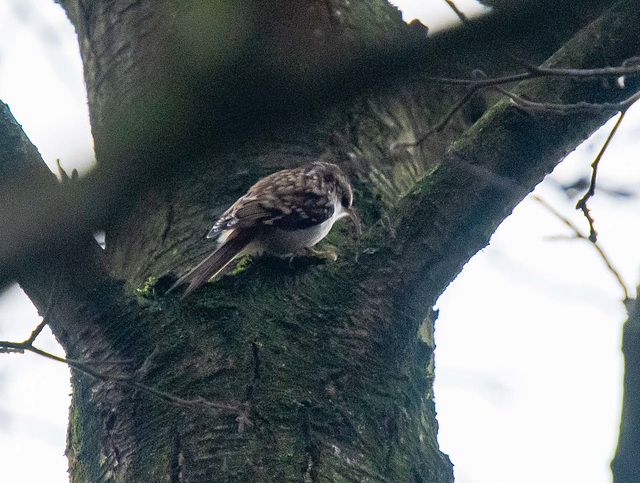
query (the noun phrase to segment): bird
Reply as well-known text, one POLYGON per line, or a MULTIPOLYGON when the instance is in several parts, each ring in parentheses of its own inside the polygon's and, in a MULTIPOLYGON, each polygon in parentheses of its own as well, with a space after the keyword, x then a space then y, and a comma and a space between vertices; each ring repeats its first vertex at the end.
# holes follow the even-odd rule
POLYGON ((353 206, 353 191, 347 176, 339 166, 328 162, 316 161, 301 167, 278 171, 259 180, 221 215, 205 237, 217 239, 217 246, 214 251, 175 282, 169 291, 186 284, 182 299, 209 280, 218 276, 233 260, 246 255, 258 255, 265 253, 281 256, 291 256, 302 252, 315 253, 312 248, 327 235, 336 221, 344 217, 349 217, 359 232, 360 224, 353 206))

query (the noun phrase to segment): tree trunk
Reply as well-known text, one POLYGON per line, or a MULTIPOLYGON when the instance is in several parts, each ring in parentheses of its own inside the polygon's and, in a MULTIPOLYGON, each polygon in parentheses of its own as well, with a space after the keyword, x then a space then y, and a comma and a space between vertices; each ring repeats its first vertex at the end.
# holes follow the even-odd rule
MULTIPOLYGON (((572 149, 608 118, 612 112, 541 116, 523 112, 502 100, 477 121, 460 115, 438 136, 416 148, 398 149, 393 143, 415 140, 446 112, 458 91, 415 77, 421 69, 429 73, 458 72, 465 59, 455 48, 464 36, 429 42, 402 22, 397 10, 384 1, 328 2, 226 2, 62 0, 79 35, 99 167, 91 185, 112 194, 100 219, 106 226, 106 252, 100 253, 87 236, 76 235, 73 247, 63 240, 13 269, 24 289, 38 306, 70 358, 98 362, 104 377, 94 378, 75 371, 67 453, 72 481, 269 482, 273 481, 448 482, 453 480, 450 459, 439 451, 433 397, 433 302, 512 208, 572 149), (320 158, 338 162, 351 174, 366 231, 358 238, 345 225, 334 228, 327 241, 338 249, 339 261, 256 259, 184 300, 164 292, 173 279, 214 248, 203 236, 223 210, 262 175, 320 158), (400 55, 403 63, 366 63, 372 52, 387 62, 400 55), (369 79, 374 69, 393 83, 369 79), (365 73, 354 79, 355 66, 365 73)), ((548 63, 553 66, 590 67, 617 65, 640 50, 640 14, 631 0, 621 2, 567 43, 548 63)), ((601 83, 537 79, 518 87, 520 94, 556 102, 620 99, 630 92, 603 88, 601 83)), ((577 19, 567 19, 555 41, 554 49, 578 28, 577 19)), ((479 41, 466 55, 475 60, 497 48, 479 41)), ((25 165, 37 168, 36 154, 24 151, 25 165)), ((503 58, 481 66, 503 72, 503 58)), ((484 36, 491 28, 479 26, 474 35, 484 36)))
POLYGON ((615 455, 611 465, 614 483, 631 483, 640 480, 640 349, 640 304, 638 296, 640 292, 640 286, 636 291, 636 297, 625 301, 628 313, 628 318, 624 325, 622 343, 622 350, 624 357, 624 374, 622 410, 619 437, 615 455))

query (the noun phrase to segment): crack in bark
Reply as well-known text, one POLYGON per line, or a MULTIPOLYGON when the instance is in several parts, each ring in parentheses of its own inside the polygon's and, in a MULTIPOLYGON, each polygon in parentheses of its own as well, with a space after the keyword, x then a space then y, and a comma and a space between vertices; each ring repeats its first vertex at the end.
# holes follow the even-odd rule
POLYGON ((164 245, 172 225, 174 217, 174 204, 169 201, 166 215, 165 224, 161 237, 161 244, 164 245))
POLYGON ((183 483, 184 481, 183 471, 184 459, 184 454, 182 451, 182 445, 179 430, 174 423, 173 433, 174 431, 173 449, 170 461, 170 466, 169 471, 171 483, 183 483))
POLYGON ((258 346, 255 342, 251 342, 251 347, 253 363, 253 375, 251 380, 247 386, 244 403, 248 403, 252 396, 255 389, 256 384, 261 378, 260 368, 261 364, 259 350, 258 346))
POLYGON ((318 459, 319 453, 317 445, 315 444, 311 435, 311 426, 309 418, 309 410, 311 403, 310 401, 302 401, 301 412, 302 410, 302 436, 305 445, 303 451, 303 458, 302 478, 304 483, 314 483, 318 481, 318 459))

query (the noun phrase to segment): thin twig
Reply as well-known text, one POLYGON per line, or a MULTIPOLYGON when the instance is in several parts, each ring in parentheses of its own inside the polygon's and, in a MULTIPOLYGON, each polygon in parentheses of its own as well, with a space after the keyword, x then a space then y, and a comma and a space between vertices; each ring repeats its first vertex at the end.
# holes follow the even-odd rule
MULTIPOLYGON (((580 103, 571 105, 535 103, 503 90, 499 86, 524 80, 542 77, 606 78, 615 77, 619 79, 626 75, 632 76, 640 74, 640 66, 635 58, 626 59, 620 67, 607 67, 595 69, 574 69, 536 66, 500 47, 501 52, 524 68, 527 72, 494 78, 488 78, 481 70, 474 70, 474 79, 427 77, 427 81, 452 85, 467 85, 468 89, 464 96, 450 109, 440 121, 430 128, 413 143, 395 143, 391 144, 391 151, 400 147, 414 147, 420 145, 431 135, 442 130, 452 118, 456 112, 466 104, 477 91, 488 87, 492 87, 510 97, 513 102, 526 109, 553 110, 564 112, 571 110, 623 110, 635 102, 634 95, 619 104, 598 104, 580 103)), ((466 15, 459 9, 453 0, 444 0, 460 20, 465 27, 473 31, 473 26, 466 15)))
POLYGON ((626 286, 619 273, 613 266, 605 252, 596 241, 592 241, 589 237, 584 235, 571 221, 556 210, 548 203, 538 196, 532 195, 532 198, 546 208, 551 213, 555 216, 574 232, 576 239, 580 239, 588 242, 594 247, 609 270, 616 279, 624 294, 624 303, 629 299, 629 293, 626 286))
POLYGON ((460 10, 458 8, 455 3, 451 0, 444 0, 453 11, 456 14, 463 24, 467 24, 468 20, 468 19, 464 13, 460 10))
POLYGON ((113 382, 122 386, 131 388, 173 405, 188 408, 193 410, 202 409, 217 413, 224 412, 237 414, 239 423, 242 427, 252 424, 242 409, 240 404, 209 401, 203 398, 189 399, 180 398, 167 392, 156 389, 138 382, 128 376, 106 374, 90 367, 95 362, 87 362, 69 359, 44 351, 33 346, 33 342, 29 339, 22 342, 0 341, 0 353, 23 353, 27 351, 58 362, 64 363, 74 370, 87 375, 95 379, 107 382, 113 382))
POLYGON ((471 98, 478 91, 486 87, 487 86, 471 86, 460 100, 453 106, 449 110, 442 118, 439 122, 431 127, 419 137, 416 141, 412 142, 398 143, 399 142, 394 143, 389 147, 392 151, 399 148, 414 147, 420 145, 430 136, 443 130, 453 117, 471 98))
POLYGON ((28 339, 25 340, 25 343, 32 344, 40 334, 44 328, 47 324, 48 317, 53 307, 55 302, 55 298, 57 290, 59 274, 59 270, 57 270, 52 280, 52 284, 47 303, 45 311, 42 317, 42 320, 34 330, 33 330, 28 339))
POLYGON ((47 324, 47 319, 43 317, 41 321, 38 325, 32 332, 26 342, 33 343, 40 334, 44 328, 47 324))
MULTIPOLYGON (((536 195, 530 195, 534 200, 538 202, 554 215, 568 227, 569 227, 574 234, 573 239, 580 239, 588 242, 593 245, 608 269, 613 275, 622 289, 624 296, 624 303, 629 299, 629 292, 619 272, 616 270, 606 254, 596 241, 592 241, 589 237, 584 235, 574 224, 545 201, 536 195)), ((528 190, 517 182, 511 179, 492 172, 485 168, 469 165, 464 167, 473 171, 477 176, 487 180, 505 189, 521 195, 524 197, 528 190)))
POLYGON ((499 85, 543 77, 562 77, 585 78, 604 78, 619 77, 624 75, 631 76, 640 76, 640 65, 613 67, 608 67, 592 69, 579 69, 559 68, 541 67, 530 64, 526 64, 526 72, 493 78, 479 79, 475 79, 432 77, 425 77, 425 80, 436 83, 455 85, 471 85, 488 86, 499 85))
POLYGON ((594 227, 594 222, 586 202, 595 194, 597 173, 600 161, 610 143, 617 131, 627 111, 623 109, 602 147, 591 165, 592 169, 590 184, 589 188, 582 198, 576 203, 576 209, 581 210, 589 223, 590 231, 589 240, 593 242, 597 242, 597 233, 594 227))
POLYGON ((621 66, 615 67, 607 67, 588 69, 583 69, 561 68, 552 67, 532 66, 532 72, 540 76, 557 77, 583 77, 602 78, 617 77, 623 75, 635 76, 640 75, 640 65, 626 65, 628 58, 621 66))
POLYGON ((525 99, 498 86, 541 77, 568 77, 601 78, 618 77, 625 75, 640 75, 640 65, 601 68, 597 69, 570 69, 539 67, 506 53, 526 68, 528 72, 493 78, 488 78, 481 70, 475 69, 473 79, 426 77, 427 81, 444 84, 469 86, 462 98, 457 101, 441 119, 413 142, 409 143, 392 143, 389 149, 393 150, 403 147, 415 147, 420 145, 430 136, 443 130, 453 117, 472 97, 476 93, 483 89, 492 87, 507 96, 518 106, 528 110, 556 111, 562 113, 579 110, 616 111, 623 111, 640 98, 640 91, 619 103, 601 103, 597 104, 583 102, 572 104, 539 103, 525 99))
POLYGON ((625 114, 629 107, 640 98, 640 91, 618 103, 607 103, 595 104, 583 102, 575 104, 566 104, 540 103, 527 100, 496 85, 494 89, 509 97, 514 104, 526 110, 545 111, 553 111, 561 114, 565 114, 572 111, 593 110, 601 111, 616 110, 620 112, 620 115, 595 159, 592 164, 592 173, 589 189, 576 205, 576 209, 581 210, 588 222, 590 231, 588 239, 594 243, 597 241, 597 232, 595 229, 595 222, 586 203, 595 193, 597 173, 599 163, 606 150, 621 124, 625 114))
POLYGON ((494 89, 509 97, 514 104, 523 109, 531 111, 541 111, 546 112, 553 111, 562 114, 579 111, 596 111, 600 112, 607 111, 621 111, 626 110, 634 103, 640 99, 640 91, 629 97, 619 102, 613 103, 597 103, 581 102, 569 104, 555 103, 537 102, 528 100, 514 93, 494 85, 494 89))
POLYGON ((606 150, 621 124, 625 114, 629 107, 640 98, 640 91, 633 95, 617 103, 605 103, 595 104, 583 102, 572 104, 541 103, 530 101, 519 96, 498 86, 494 86, 495 90, 509 97, 514 104, 526 110, 545 111, 553 111, 561 114, 565 114, 572 111, 593 110, 601 111, 616 110, 620 112, 620 115, 595 159, 592 164, 592 173, 589 189, 576 205, 576 208, 582 211, 589 224, 590 233, 588 237, 590 241, 595 243, 597 240, 597 232, 594 225, 594 220, 586 203, 595 193, 597 173, 599 163, 606 150))

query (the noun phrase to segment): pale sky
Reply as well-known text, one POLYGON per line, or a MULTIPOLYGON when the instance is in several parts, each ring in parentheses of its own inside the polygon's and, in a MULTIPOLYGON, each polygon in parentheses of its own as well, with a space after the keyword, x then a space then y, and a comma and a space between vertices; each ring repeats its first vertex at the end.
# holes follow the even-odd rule
MULTIPOLYGON (((603 483, 611 480, 608 465, 614 451, 619 421, 621 380, 620 334, 625 317, 619 288, 590 245, 576 241, 550 241, 550 237, 569 234, 564 226, 535 202, 528 199, 499 227, 487 248, 475 256, 438 301, 440 316, 436 324, 436 398, 442 450, 452 457, 458 483, 564 483, 568 482, 603 483)), ((0 3, 0 99, 6 102, 51 167, 59 156, 66 168, 86 166, 93 156, 80 59, 73 29, 54 0, 5 0, 0 3)), ((60 364, 29 355, 0 355, 0 460, 3 464, 3 481, 60 483, 68 481, 64 454, 69 390, 67 369, 60 364)), ((603 246, 631 289, 639 282, 640 254, 637 249, 640 223, 640 199, 618 200, 598 193, 591 204, 603 246)), ((636 160, 640 135, 640 108, 631 110, 600 167, 599 185, 632 189, 636 194, 640 186, 640 167, 636 160)), ((0 339, 23 340, 39 320, 27 297, 15 286, 0 301, 0 339)), ((586 172, 607 132, 601 131, 560 165, 551 178, 569 182, 586 172)), ((444 0, 397 1, 407 21, 419 15, 430 28, 442 16, 455 20, 444 0)), ((582 227, 587 226, 572 204, 554 188, 553 182, 545 181, 535 191, 582 227)), ((38 342, 43 349, 56 350, 53 338, 47 332, 38 342)), ((470 2, 457 1, 461 9, 470 2)))
MULTIPOLYGON (((458 17, 444 0, 391 0, 391 3, 400 8, 403 13, 403 21, 410 22, 416 18, 429 27, 432 32, 458 25, 459 21, 458 17)), ((473 18, 490 9, 473 0, 456 0, 454 4, 470 18, 473 18)))

